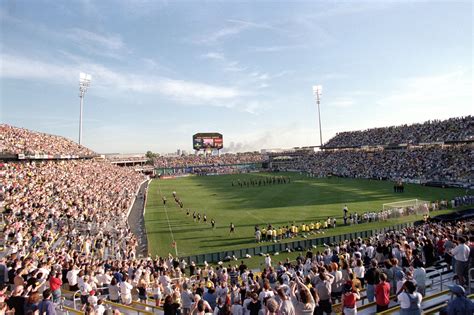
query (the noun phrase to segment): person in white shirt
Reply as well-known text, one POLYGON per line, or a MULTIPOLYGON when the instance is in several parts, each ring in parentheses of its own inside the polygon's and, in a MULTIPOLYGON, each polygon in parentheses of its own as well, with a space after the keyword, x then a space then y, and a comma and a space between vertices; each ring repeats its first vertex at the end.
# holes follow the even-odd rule
POLYGON ((103 304, 103 300, 101 299, 100 298, 97 302, 97 304, 95 308, 96 314, 99 315, 103 315, 105 313, 106 309, 104 305, 103 304))
POLYGON ((466 281, 467 269, 469 262, 470 249, 468 245, 465 244, 466 242, 465 238, 461 237, 459 239, 460 244, 451 250, 451 254, 455 259, 455 272, 458 277, 460 286, 463 286, 466 281))
POLYGON ((265 264, 266 268, 267 268, 271 267, 271 258, 269 254, 267 254, 265 258, 265 264))
POLYGON ((120 283, 120 294, 122 302, 123 303, 127 305, 131 304, 132 300, 131 290, 133 289, 133 285, 131 283, 130 279, 126 276, 125 275, 124 279, 125 280, 120 283))
POLYGON ((86 304, 87 303, 90 291, 92 291, 92 287, 89 282, 89 276, 86 275, 82 277, 84 278, 79 277, 78 280, 79 285, 80 289, 81 296, 80 296, 82 304, 86 304))
POLYGON ((70 291, 76 291, 79 289, 78 286, 78 275, 80 271, 80 270, 75 264, 72 269, 67 272, 66 277, 68 281, 70 291))
POLYGON ((293 303, 285 292, 284 288, 280 287, 277 291, 278 296, 280 301, 279 309, 279 313, 282 315, 295 315, 295 311, 293 303))
POLYGON ((92 305, 95 308, 97 306, 98 300, 97 296, 94 294, 96 293, 93 289, 92 291, 91 289, 90 294, 88 298, 88 303, 92 305))
POLYGON ((360 281, 362 286, 364 286, 365 268, 361 259, 357 259, 356 264, 356 265, 353 270, 355 275, 360 281))
POLYGON ((397 298, 400 303, 400 314, 404 315, 405 314, 417 315, 421 315, 421 309, 422 295, 418 292, 416 292, 416 285, 411 281, 406 281, 397 293, 397 298))
POLYGON ((266 280, 263 285, 262 291, 259 294, 259 299, 263 307, 264 303, 265 300, 274 296, 274 293, 268 281, 269 280, 266 280))
POLYGON ((417 286, 417 291, 423 296, 425 295, 426 283, 426 271, 423 263, 420 259, 416 258, 415 257, 415 261, 413 263, 414 270, 413 273, 413 278, 416 282, 417 286))

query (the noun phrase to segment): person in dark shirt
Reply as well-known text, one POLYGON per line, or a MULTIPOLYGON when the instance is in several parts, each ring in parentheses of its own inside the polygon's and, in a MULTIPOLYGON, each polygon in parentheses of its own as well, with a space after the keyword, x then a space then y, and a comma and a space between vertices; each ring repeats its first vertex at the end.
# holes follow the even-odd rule
POLYGON ((167 295, 165 299, 163 307, 164 315, 176 315, 178 314, 179 306, 181 306, 177 303, 173 301, 173 297, 171 295, 167 295))
POLYGON ((25 296, 23 296, 24 290, 23 286, 20 285, 15 288, 7 302, 8 307, 15 310, 15 315, 22 315, 26 312, 24 312, 24 307, 26 303, 26 299, 27 300, 25 296))
POLYGON ((247 267, 244 263, 244 261, 241 261, 241 263, 239 267, 238 266, 240 274, 241 276, 247 268, 247 267))
POLYGON ((367 283, 367 290, 366 288, 367 294, 367 298, 369 302, 373 302, 375 297, 375 287, 380 281, 380 271, 377 266, 378 264, 376 260, 372 260, 371 262, 371 266, 367 271, 365 274, 364 278, 366 283, 367 283))
POLYGON ((429 267, 433 265, 436 259, 435 256, 435 249, 430 239, 427 239, 425 244, 423 247, 423 251, 426 263, 425 262, 426 267, 429 267))
POLYGON ((440 312, 441 315, 446 315, 469 314, 474 314, 474 303, 470 299, 466 298, 466 294, 465 290, 462 286, 454 284, 455 285, 449 285, 448 287, 452 293, 454 297, 451 301, 449 301, 447 306, 443 308, 440 312))
POLYGON ((257 293, 255 293, 255 292, 251 294, 251 302, 248 304, 247 309, 249 310, 250 314, 251 315, 259 315, 259 312, 261 308, 261 302, 259 301, 257 293))

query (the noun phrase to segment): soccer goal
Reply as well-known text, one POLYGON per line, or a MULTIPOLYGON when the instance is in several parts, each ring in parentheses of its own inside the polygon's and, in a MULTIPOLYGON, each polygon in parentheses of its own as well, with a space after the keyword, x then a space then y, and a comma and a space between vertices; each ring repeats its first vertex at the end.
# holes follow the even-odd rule
POLYGON ((424 200, 416 199, 411 199, 413 200, 408 200, 390 203, 383 204, 383 212, 388 211, 391 215, 389 216, 394 216, 413 215, 411 214, 420 215, 429 215, 429 202, 424 200))

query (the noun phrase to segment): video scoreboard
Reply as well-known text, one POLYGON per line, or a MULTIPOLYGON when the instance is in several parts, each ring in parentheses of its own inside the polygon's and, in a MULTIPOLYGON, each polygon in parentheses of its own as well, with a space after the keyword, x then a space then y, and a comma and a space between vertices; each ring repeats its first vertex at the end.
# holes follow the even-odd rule
POLYGON ((215 149, 219 150, 223 148, 223 138, 222 134, 218 133, 198 133, 194 135, 193 136, 193 146, 194 150, 198 150, 215 149))

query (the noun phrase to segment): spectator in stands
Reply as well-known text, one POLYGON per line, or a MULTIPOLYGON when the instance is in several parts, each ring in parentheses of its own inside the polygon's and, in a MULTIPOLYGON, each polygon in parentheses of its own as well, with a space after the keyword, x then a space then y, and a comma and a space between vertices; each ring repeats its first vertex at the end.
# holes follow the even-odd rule
POLYGON ((56 315, 56 312, 55 307, 52 301, 51 302, 52 296, 52 294, 50 289, 46 289, 43 293, 43 300, 39 303, 38 308, 39 314, 46 315, 56 315))
POLYGON ((110 300, 115 303, 119 303, 120 301, 120 288, 117 282, 117 280, 114 276, 111 281, 108 287, 109 297, 110 300))
POLYGON ((332 313, 332 309, 331 292, 332 284, 334 281, 334 276, 326 271, 325 267, 319 267, 318 275, 314 277, 313 285, 315 288, 319 300, 316 306, 315 311, 316 315, 330 314, 332 313))
POLYGON ((370 268, 366 271, 365 276, 365 281, 367 284, 366 293, 367 291, 367 298, 369 302, 373 302, 374 301, 375 293, 375 286, 379 283, 380 279, 380 271, 378 267, 378 263, 376 260, 372 260, 370 268))
POLYGON ((8 299, 7 302, 8 306, 10 309, 15 311, 15 315, 23 315, 24 313, 24 307, 26 303, 27 298, 26 300, 25 294, 26 296, 27 292, 24 292, 24 289, 22 285, 20 285, 15 287, 11 295, 8 299))
POLYGON ((0 286, 1 286, 7 282, 8 282, 8 268, 6 264, 4 263, 6 262, 4 257, 1 257, 0 260, 0 286))
POLYGON ((386 280, 388 280, 387 276, 385 273, 381 273, 379 277, 380 278, 380 282, 376 285, 375 290, 375 300, 377 307, 376 309, 377 313, 380 312, 387 310, 390 302, 390 283, 386 280))
POLYGON ((351 284, 350 283, 346 283, 343 288, 343 292, 341 304, 342 304, 342 313, 345 315, 353 315, 357 314, 357 302, 360 298, 360 294, 356 291, 354 291, 351 284))
POLYGON ((259 313, 262 307, 261 303, 258 297, 258 294, 254 292, 255 293, 251 293, 251 300, 249 304, 248 302, 247 309, 249 311, 249 315, 259 315, 259 313))
POLYGON ((403 285, 397 293, 397 298, 400 303, 400 315, 421 315, 421 310, 422 295, 416 291, 416 285, 411 281, 405 281, 403 285))
POLYGON ((180 305, 176 302, 174 300, 172 295, 167 295, 165 298, 163 306, 164 315, 177 315, 181 314, 179 313, 180 309, 179 310, 180 305))
POLYGON ((455 248, 451 250, 451 254, 455 260, 455 272, 458 277, 460 285, 464 285, 467 280, 467 269, 469 265, 470 247, 465 244, 467 240, 463 237, 459 237, 459 244, 455 248))
POLYGON ((465 289, 461 286, 456 284, 448 286, 454 297, 450 302, 449 300, 447 307, 443 308, 440 312, 440 314, 445 315, 459 315, 463 314, 470 315, 474 314, 474 304, 471 300, 467 298, 465 294, 465 289))
MULTIPOLYGON (((469 266, 468 270, 472 268, 474 268, 474 235, 471 235, 469 238, 469 250, 470 248, 469 257, 469 266)), ((0 266, 0 271, 1 269, 1 265, 0 266)), ((1 263, 1 260, 0 262, 1 263)))
POLYGON ((38 311, 38 306, 41 301, 41 296, 38 292, 34 292, 30 294, 27 299, 24 308, 25 314, 33 314, 38 311))
POLYGON ((423 296, 425 296, 426 282, 426 270, 425 270, 423 262, 417 257, 416 257, 413 263, 413 269, 414 267, 413 274, 413 278, 416 283, 417 287, 417 291, 423 296))
POLYGON ((284 286, 280 286, 277 290, 277 294, 280 302, 279 305, 279 311, 281 315, 295 315, 295 311, 293 303, 291 301, 288 296, 285 292, 284 286))
POLYGON ((51 273, 49 281, 49 286, 52 293, 53 299, 52 297, 53 302, 58 302, 61 296, 61 292, 62 280, 58 277, 56 272, 52 272, 54 273, 51 273))
POLYGON ((133 289, 133 285, 131 283, 131 279, 126 275, 125 275, 123 280, 120 284, 119 286, 120 288, 120 295, 122 303, 128 305, 132 303, 132 299, 131 290, 133 289))
POLYGON ((295 315, 312 315, 314 311, 317 301, 315 301, 309 289, 301 280, 297 275, 295 278, 296 281, 291 284, 291 299, 293 303, 295 311, 295 315))

